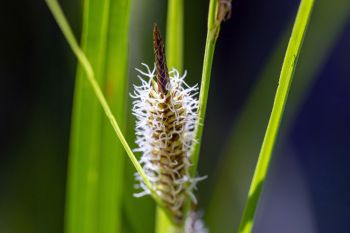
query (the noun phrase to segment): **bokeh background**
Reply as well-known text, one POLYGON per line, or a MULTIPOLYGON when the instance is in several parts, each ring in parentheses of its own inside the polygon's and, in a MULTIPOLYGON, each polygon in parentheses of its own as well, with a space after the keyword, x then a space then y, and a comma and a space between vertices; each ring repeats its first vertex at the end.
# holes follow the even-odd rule
MULTIPOLYGON (((44 2, 39 0, 8 1, 2 0, 0 8, 0 223, 0 233, 54 233, 63 231, 65 191, 71 113, 76 61, 44 2)), ((316 0, 315 7, 299 60, 280 133, 258 213, 254 233, 325 233, 350 231, 350 47, 350 0, 316 0)), ((198 195, 208 227, 215 233, 236 232, 271 108, 285 49, 299 2, 298 0, 285 1, 273 0, 260 1, 234 0, 232 18, 222 26, 215 55, 207 116, 199 170, 199 174, 208 174, 209 178, 199 185, 198 195)), ((129 68, 130 84, 136 81, 134 67, 140 66, 141 61, 152 65, 152 26, 156 21, 165 33, 166 13, 166 1, 152 0, 133 0, 132 5, 129 51, 129 68)), ((185 67, 188 72, 188 82, 193 85, 200 80, 205 38, 208 1, 186 0, 185 5, 185 67)), ((78 38, 81 28, 81 2, 77 0, 60 0, 63 8, 78 38)), ((134 199, 135 206, 153 205, 152 200, 134 199)), ((133 121, 131 116, 127 133, 132 143, 133 121)), ((142 226, 145 233, 152 229, 153 222, 142 226)), ((133 182, 129 180, 130 185, 125 192, 133 193, 133 182)), ((128 207, 125 207, 125 224, 128 224, 128 207)), ((140 232, 126 227, 126 233, 140 232)))

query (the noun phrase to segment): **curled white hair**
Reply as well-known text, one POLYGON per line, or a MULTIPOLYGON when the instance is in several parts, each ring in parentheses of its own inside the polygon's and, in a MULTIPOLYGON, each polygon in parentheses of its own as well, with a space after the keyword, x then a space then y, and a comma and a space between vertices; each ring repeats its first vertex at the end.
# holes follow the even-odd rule
POLYGON ((185 233, 209 233, 208 229, 206 228, 204 223, 202 219, 202 213, 200 212, 196 212, 193 210, 191 210, 188 215, 185 222, 185 233))
MULTIPOLYGON (((137 119, 136 124, 136 143, 138 147, 135 151, 142 153, 140 162, 155 191, 173 215, 175 221, 182 221, 184 204, 189 196, 196 203, 195 197, 192 192, 196 184, 201 178, 190 178, 189 169, 191 165, 190 158, 191 149, 194 138, 194 132, 198 117, 198 101, 197 97, 198 91, 198 85, 190 86, 186 84, 185 79, 186 73, 181 76, 177 70, 173 69, 168 72, 169 79, 165 86, 166 92, 160 90, 159 84, 156 81, 156 67, 152 70, 145 64, 141 64, 145 67, 146 71, 138 70, 141 86, 134 85, 134 91, 131 97, 134 98, 133 105, 133 113, 137 119)), ((140 183, 136 186, 144 191, 134 195, 137 197, 150 194, 150 190, 146 187, 138 175, 135 177, 140 183)))

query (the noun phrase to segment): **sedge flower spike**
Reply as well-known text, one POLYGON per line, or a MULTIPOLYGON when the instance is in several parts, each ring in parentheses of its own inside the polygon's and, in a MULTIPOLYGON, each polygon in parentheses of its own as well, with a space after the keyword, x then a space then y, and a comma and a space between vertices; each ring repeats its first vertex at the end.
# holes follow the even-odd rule
MULTIPOLYGON (((158 26, 154 25, 153 40, 155 59, 155 66, 152 71, 146 64, 143 64, 147 71, 146 72, 136 69, 140 74, 141 86, 134 86, 133 103, 133 113, 136 117, 136 144, 140 147, 134 150, 142 153, 140 162, 155 191, 171 214, 175 222, 180 223, 184 221, 184 213, 185 203, 190 197, 195 203, 196 201, 192 192, 196 184, 201 178, 191 178, 189 173, 190 161, 190 153, 194 136, 195 125, 197 121, 198 99, 197 100, 198 89, 197 85, 191 87, 186 84, 184 80, 186 72, 182 77, 175 68, 168 71, 166 61, 164 44, 161 38, 158 26)), ((150 190, 146 186, 137 174, 136 178, 140 183, 136 186, 144 190, 140 193, 134 195, 138 197, 145 195, 150 194, 150 190)))

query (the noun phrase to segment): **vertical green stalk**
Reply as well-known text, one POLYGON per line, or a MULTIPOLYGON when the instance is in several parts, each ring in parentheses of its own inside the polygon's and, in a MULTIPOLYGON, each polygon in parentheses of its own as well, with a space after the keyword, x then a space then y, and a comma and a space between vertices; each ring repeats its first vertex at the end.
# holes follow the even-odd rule
MULTIPOLYGON (((194 178, 197 169, 201 144, 206 111, 208 97, 209 91, 210 81, 213 59, 214 55, 216 42, 220 31, 220 27, 221 21, 217 20, 218 8, 218 0, 211 0, 210 2, 208 16, 206 41, 201 82, 199 98, 198 121, 196 125, 195 134, 194 139, 197 140, 193 144, 191 155, 191 159, 192 165, 190 168, 190 175, 194 178)), ((190 209, 191 202, 192 201, 188 200, 185 210, 186 211, 185 216, 187 216, 190 209)))
POLYGON ((271 114, 260 153, 259 158, 253 179, 251 185, 248 198, 239 230, 240 233, 249 233, 252 231, 254 223, 254 217, 265 179, 270 162, 273 149, 284 110, 296 65, 297 61, 310 17, 314 2, 313 0, 302 0, 298 12, 291 37, 288 46, 280 75, 279 86, 278 86, 271 114))
MULTIPOLYGON (((125 129, 126 119, 126 104, 127 88, 128 66, 128 43, 129 21, 129 16, 130 0, 111 0, 109 7, 108 38, 107 45, 104 76, 105 80, 104 87, 104 92, 107 100, 116 118, 119 119, 119 123, 122 130, 125 129)), ((123 172, 124 156, 125 152, 120 142, 116 138, 113 130, 108 121, 104 120, 102 124, 101 151, 100 158, 100 169, 101 177, 99 187, 98 214, 99 212, 99 232, 104 233, 112 233, 121 232, 121 216, 123 188, 123 172)))
POLYGON ((183 226, 179 225, 177 225, 173 222, 170 219, 163 210, 159 207, 157 207, 156 216, 156 230, 155 228, 156 233, 184 233, 184 231, 183 226))
MULTIPOLYGON (((183 34, 184 28, 183 30, 184 24, 183 26, 184 18, 183 20, 184 12, 184 4, 183 0, 169 0, 168 3, 167 18, 166 41, 165 47, 166 47, 167 64, 170 69, 175 68, 181 72, 182 72, 183 68, 183 52, 184 48, 183 43, 184 38, 183 34)), ((174 233, 179 233, 183 232, 182 226, 179 226, 173 223, 166 214, 160 207, 157 207, 156 214, 156 232, 159 233, 169 232, 174 233)))
MULTIPOLYGON (((70 147, 66 210, 65 233, 92 233, 98 231, 98 193, 100 177, 100 171, 99 166, 100 158, 101 140, 100 142, 102 125, 101 118, 101 110, 92 90, 84 87, 88 86, 84 71, 79 64, 76 80, 73 108, 72 126, 70 147)), ((104 79, 103 75, 104 71, 104 60, 106 37, 106 31, 108 27, 108 16, 106 10, 109 4, 109 0, 96 1, 85 0, 83 11, 83 25, 81 45, 95 73, 95 78, 100 86, 104 84, 104 79)))
POLYGON ((213 60, 215 49, 216 42, 219 34, 221 22, 217 20, 218 2, 217 0, 211 0, 210 2, 208 18, 207 34, 202 74, 200 90, 199 103, 199 120, 201 121, 196 127, 195 134, 195 138, 199 143, 194 143, 193 150, 191 157, 192 162, 193 166, 191 168, 191 175, 194 176, 197 168, 200 150, 206 111, 208 95, 209 93, 210 80, 213 60))
POLYGON ((184 30, 184 0, 168 0, 167 20, 166 43, 166 51, 168 62, 168 66, 170 70, 174 67, 181 72, 183 71, 183 66, 184 36, 183 37, 184 30))

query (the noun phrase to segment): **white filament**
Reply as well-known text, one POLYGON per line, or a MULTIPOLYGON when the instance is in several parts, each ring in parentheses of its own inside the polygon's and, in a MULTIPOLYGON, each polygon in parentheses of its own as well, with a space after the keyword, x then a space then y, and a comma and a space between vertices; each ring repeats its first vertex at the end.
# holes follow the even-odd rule
MULTIPOLYGON (((146 69, 146 71, 135 69, 141 74, 137 76, 141 82, 140 86, 134 85, 134 91, 131 97, 135 99, 133 102, 133 114, 137 118, 136 127, 136 141, 138 148, 134 150, 142 153, 140 161, 147 176, 160 198, 170 205, 170 210, 179 216, 187 195, 196 203, 194 195, 192 191, 196 184, 201 178, 191 178, 189 174, 190 160, 190 152, 194 137, 194 131, 198 116, 197 112, 198 108, 198 100, 196 97, 199 89, 197 85, 191 87, 184 81, 186 72, 182 77, 176 69, 172 69, 169 73, 170 81, 166 86, 167 93, 171 96, 170 101, 166 102, 166 97, 154 90, 157 86, 155 80, 155 75, 156 67, 151 71, 147 64, 142 64, 146 69), (166 118, 160 107, 165 104, 170 111, 170 117, 175 118, 169 122, 172 122, 171 128, 158 120, 166 118), (170 149, 168 142, 175 136, 179 138, 180 148, 178 144, 174 145, 170 149), (174 156, 180 154, 184 155, 181 162, 174 160, 174 156), (165 171, 168 176, 160 175, 165 171), (161 150, 162 152, 161 157, 157 152, 161 150), (155 132, 157 132, 158 137, 154 137, 155 132)), ((151 193, 137 174, 136 178, 139 183, 136 187, 142 189, 142 192, 134 195, 140 197, 151 193)))
POLYGON ((204 223, 202 219, 202 213, 200 212, 196 212, 192 210, 189 214, 186 220, 185 225, 185 233, 209 233, 208 229, 206 228, 204 223))

